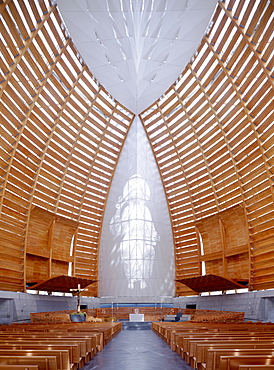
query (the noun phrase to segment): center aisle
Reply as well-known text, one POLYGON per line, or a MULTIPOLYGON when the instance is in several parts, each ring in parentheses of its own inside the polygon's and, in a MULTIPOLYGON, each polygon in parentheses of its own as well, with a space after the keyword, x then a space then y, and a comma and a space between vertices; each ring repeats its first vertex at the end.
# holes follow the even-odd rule
POLYGON ((103 351, 97 353, 81 370, 90 370, 94 369, 103 370, 172 370, 178 369, 191 370, 194 369, 188 365, 176 352, 171 351, 170 347, 155 333, 151 330, 123 330, 118 334, 104 347, 103 351))

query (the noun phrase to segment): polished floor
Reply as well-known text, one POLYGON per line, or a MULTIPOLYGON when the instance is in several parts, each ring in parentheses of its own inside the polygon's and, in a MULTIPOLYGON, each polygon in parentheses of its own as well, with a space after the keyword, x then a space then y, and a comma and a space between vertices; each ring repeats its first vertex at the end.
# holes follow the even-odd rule
POLYGON ((151 330, 123 330, 107 344, 103 350, 95 355, 81 370, 91 370, 95 369, 110 370, 176 370, 174 369, 193 370, 177 353, 173 352, 167 344, 151 330))

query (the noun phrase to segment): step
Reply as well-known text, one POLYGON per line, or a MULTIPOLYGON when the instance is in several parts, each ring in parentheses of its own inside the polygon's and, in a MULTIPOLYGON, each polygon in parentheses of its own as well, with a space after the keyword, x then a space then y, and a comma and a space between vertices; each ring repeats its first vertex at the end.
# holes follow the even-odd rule
POLYGON ((122 329, 125 330, 151 330, 152 327, 152 323, 150 322, 135 322, 125 321, 123 322, 122 323, 122 329))

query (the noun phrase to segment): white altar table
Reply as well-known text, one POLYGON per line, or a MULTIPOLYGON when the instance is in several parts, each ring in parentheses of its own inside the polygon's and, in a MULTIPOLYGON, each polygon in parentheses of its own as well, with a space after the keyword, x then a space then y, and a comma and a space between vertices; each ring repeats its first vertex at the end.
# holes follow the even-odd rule
POLYGON ((129 318, 131 322, 143 322, 144 320, 144 314, 129 314, 129 318))

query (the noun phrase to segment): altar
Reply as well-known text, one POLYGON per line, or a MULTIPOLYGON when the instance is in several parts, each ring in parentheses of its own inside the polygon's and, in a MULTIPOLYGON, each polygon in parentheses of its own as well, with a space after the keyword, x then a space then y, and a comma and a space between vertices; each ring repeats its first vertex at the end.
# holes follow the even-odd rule
POLYGON ((129 314, 129 318, 130 322, 144 322, 144 314, 129 314))

